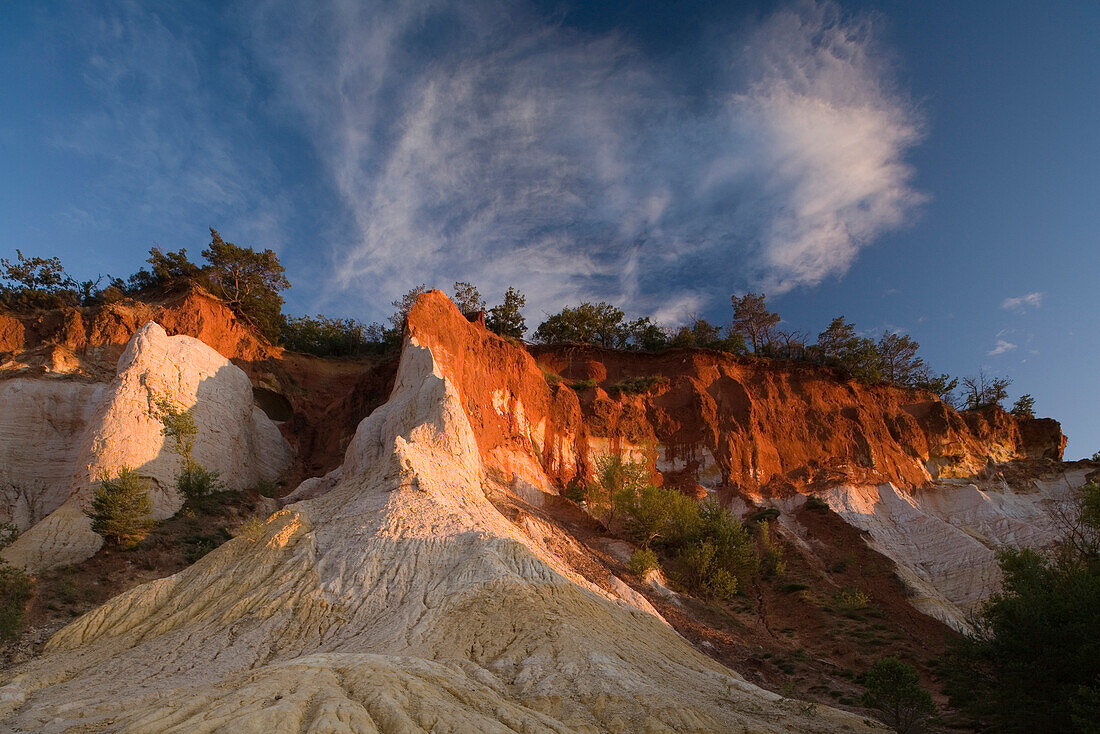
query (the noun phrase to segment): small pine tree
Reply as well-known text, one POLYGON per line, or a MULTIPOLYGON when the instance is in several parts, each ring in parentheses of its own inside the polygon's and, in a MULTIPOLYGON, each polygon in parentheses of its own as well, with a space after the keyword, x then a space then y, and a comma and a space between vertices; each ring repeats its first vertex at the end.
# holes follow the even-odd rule
POLYGON ((154 523, 152 516, 152 503, 146 482, 133 470, 123 467, 114 478, 105 474, 101 476, 90 506, 85 513, 92 520, 92 530, 106 539, 113 541, 123 548, 132 548, 145 537, 154 523))
POLYGON ((526 296, 510 286, 504 296, 504 302, 491 308, 486 317, 486 326, 493 332, 503 336, 521 339, 526 331, 526 323, 521 311, 526 304, 526 296))
POLYGON ((1029 394, 1022 394, 1015 402, 1010 412, 1018 418, 1035 418, 1034 413, 1035 399, 1029 394))
MULTIPOLYGON (((23 628, 27 603, 30 599, 34 585, 34 579, 21 569, 8 563, 6 560, 0 559, 0 639, 9 640, 17 639, 23 628)), ((19 533, 17 528, 12 523, 4 522, 0 524, 0 550, 13 543, 19 533)))
POLYGON ((219 473, 205 468, 198 463, 193 457, 194 444, 198 431, 192 411, 179 409, 164 395, 155 395, 152 400, 150 414, 161 422, 164 435, 171 441, 171 450, 181 458, 183 465, 181 472, 177 477, 176 484, 177 491, 185 500, 192 501, 199 500, 220 489, 219 473))
POLYGON ((882 712, 885 722, 896 729, 899 734, 908 734, 922 730, 926 721, 936 710, 930 694, 920 686, 919 677, 914 667, 893 657, 886 657, 877 661, 865 675, 864 684, 867 689, 862 698, 863 705, 882 712))

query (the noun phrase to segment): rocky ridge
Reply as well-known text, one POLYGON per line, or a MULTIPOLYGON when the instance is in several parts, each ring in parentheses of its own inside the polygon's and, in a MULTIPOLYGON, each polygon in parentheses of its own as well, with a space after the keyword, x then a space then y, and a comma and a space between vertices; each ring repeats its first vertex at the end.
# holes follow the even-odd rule
MULTIPOLYGON (((428 327, 431 308, 455 308, 433 293, 414 306, 393 396, 360 423, 341 466, 311 498, 288 505, 253 533, 238 537, 174 576, 136 588, 70 624, 49 642, 44 656, 16 670, 0 691, 0 714, 11 731, 68 731, 91 728, 131 732, 406 731, 858 731, 867 728, 862 718, 822 707, 811 712, 755 687, 692 648, 624 584, 594 584, 552 549, 553 527, 508 521, 485 496, 518 482, 547 483, 534 472, 549 449, 528 443, 521 462, 514 409, 507 416, 464 384, 456 336, 437 341, 428 327), (485 441, 478 427, 500 428, 485 441)), ((502 342, 501 351, 537 371, 530 357, 502 342)))

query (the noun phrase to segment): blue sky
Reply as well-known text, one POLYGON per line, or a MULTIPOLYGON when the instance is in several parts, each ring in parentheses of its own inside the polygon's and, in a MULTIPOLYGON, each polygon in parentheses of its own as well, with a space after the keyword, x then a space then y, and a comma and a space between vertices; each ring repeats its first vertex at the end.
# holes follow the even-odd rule
POLYGON ((231 242, 276 250, 289 271, 288 310, 383 320, 392 299, 413 285, 473 280, 492 301, 510 284, 529 294, 528 321, 580 299, 605 299, 670 324, 693 313, 727 321, 729 293, 763 289, 791 327, 815 334, 841 313, 870 335, 894 328, 914 335, 932 366, 962 376, 984 369, 1013 378, 1012 395, 1032 393, 1040 413, 1062 419, 1072 459, 1100 450, 1100 392, 1094 386, 1100 223, 1100 5, 1087 0, 1046 4, 1002 2, 571 3, 535 2, 11 3, 0 18, 0 250, 60 256, 76 277, 132 273, 154 244, 199 255, 212 224, 231 242))

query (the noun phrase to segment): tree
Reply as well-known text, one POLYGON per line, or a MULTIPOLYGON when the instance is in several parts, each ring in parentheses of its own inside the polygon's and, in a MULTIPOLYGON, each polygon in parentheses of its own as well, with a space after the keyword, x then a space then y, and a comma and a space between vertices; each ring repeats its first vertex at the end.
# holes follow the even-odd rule
POLYGON ((251 248, 238 246, 224 241, 217 231, 211 226, 211 244, 202 254, 209 264, 206 272, 214 293, 225 300, 239 315, 252 324, 272 342, 277 340, 282 319, 281 312, 284 301, 279 293, 291 286, 285 276, 285 270, 275 253, 269 249, 257 252, 251 248))
POLYGON ((958 379, 950 377, 950 375, 943 373, 938 376, 932 376, 926 369, 924 373, 916 383, 915 387, 926 390, 936 395, 945 403, 952 407, 956 407, 956 398, 954 392, 958 385, 958 379))
POLYGON ((198 431, 192 410, 182 410, 173 405, 166 395, 158 395, 153 398, 150 414, 162 423, 162 433, 172 442, 171 450, 182 460, 182 468, 176 482, 176 490, 185 501, 197 501, 220 488, 219 474, 203 467, 193 457, 194 443, 197 437, 198 431))
POLYGON ((500 335, 517 339, 522 339, 526 331, 526 323, 521 310, 526 304, 526 296, 510 286, 504 296, 504 302, 491 308, 486 317, 486 325, 488 329, 500 335))
POLYGON ((106 539, 113 541, 123 548, 132 548, 145 537, 154 523, 152 516, 152 504, 146 481, 131 469, 123 467, 116 476, 101 475, 95 489, 90 507, 84 512, 91 520, 91 529, 106 539))
POLYGON ((130 276, 128 288, 129 292, 137 292, 160 288, 169 288, 181 283, 194 282, 202 277, 202 269, 187 258, 186 249, 181 249, 176 252, 163 252, 157 247, 152 247, 147 262, 151 265, 151 270, 142 269, 130 276))
MULTIPOLYGON (((35 580, 22 569, 0 558, 0 640, 15 640, 23 629, 27 603, 31 598, 35 580)), ((12 523, 4 522, 0 524, 0 550, 10 545, 18 536, 18 530, 12 523)))
POLYGON ((892 383, 905 386, 915 386, 925 373, 924 361, 916 355, 920 345, 907 335, 903 335, 891 332, 886 332, 877 343, 877 348, 883 379, 892 383))
POLYGON ((883 720, 900 734, 907 734, 921 730, 927 720, 936 710, 930 694, 920 686, 919 677, 914 667, 893 657, 879 659, 864 676, 865 693, 862 698, 863 705, 880 711, 883 715, 883 720))
POLYGON ((286 318, 281 329, 281 342, 287 349, 322 356, 350 357, 381 350, 384 330, 380 324, 375 323, 368 325, 353 319, 330 318, 319 314, 315 318, 307 316, 286 318))
POLYGON ((1035 417, 1034 413, 1035 401, 1033 397, 1029 394, 1022 394, 1015 402, 1010 412, 1018 418, 1025 418, 1030 419, 1035 417))
POLYGON ((668 346, 668 336, 662 328, 653 322, 647 317, 643 317, 630 322, 625 325, 627 343, 628 347, 636 350, 652 352, 661 350, 668 346))
POLYGON ((390 316, 390 321, 399 337, 403 331, 406 325, 408 314, 414 304, 419 296, 428 290, 425 284, 421 284, 411 289, 398 299, 393 301, 391 305, 395 308, 394 314, 390 316))
POLYGON ((0 303, 10 308, 20 310, 79 305, 80 299, 77 290, 78 285, 65 271, 59 258, 25 257, 20 250, 16 249, 16 261, 0 258, 0 279, 8 281, 7 285, 0 286, 0 303))
POLYGON ((984 730, 1008 732, 1083 732, 1095 725, 1100 709, 1100 639, 1095 632, 1100 628, 1100 483, 1093 482, 1081 489, 1074 512, 1066 520, 1066 538, 1061 544, 1045 552, 1012 548, 1003 550, 998 557, 1004 580, 1001 592, 987 599, 977 616, 974 636, 954 642, 943 666, 947 681, 945 688, 952 703, 984 730))
POLYGON ((731 296, 731 304, 734 310, 732 331, 746 337, 754 353, 760 353, 772 340, 774 329, 780 321, 780 316, 776 313, 768 311, 765 305, 765 294, 747 293, 744 297, 731 296))
POLYGON ((1000 407, 1002 402, 1007 398, 1007 389, 1012 383, 1011 379, 1003 377, 992 377, 985 374, 984 370, 980 370, 977 376, 963 378, 965 410, 973 410, 993 406, 1000 407))
POLYGON ((688 325, 681 326, 669 340, 669 345, 675 347, 699 347, 739 354, 747 353, 744 337, 740 334, 729 331, 723 336, 722 327, 711 323, 699 316, 690 316, 688 325))
POLYGON ((605 302, 595 304, 585 302, 574 308, 567 307, 557 314, 552 315, 538 327, 535 333, 536 340, 543 343, 553 343, 576 342, 591 343, 610 348, 622 348, 626 343, 629 333, 622 323, 624 316, 622 311, 605 302))
POLYGON ((485 311, 486 305, 477 288, 467 282, 455 282, 454 286, 455 292, 455 304, 464 315, 468 316, 485 311))
POLYGON ((870 385, 882 380, 882 366, 878 346, 869 338, 861 337, 856 333, 854 325, 846 322, 843 316, 837 316, 829 325, 826 330, 819 334, 815 350, 826 363, 835 365, 843 369, 860 381, 870 385))

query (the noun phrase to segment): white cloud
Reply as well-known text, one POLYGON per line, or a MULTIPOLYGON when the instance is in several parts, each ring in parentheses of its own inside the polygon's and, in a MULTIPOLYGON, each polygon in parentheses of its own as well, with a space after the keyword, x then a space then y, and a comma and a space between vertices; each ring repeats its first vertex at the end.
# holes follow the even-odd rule
POLYGON ((1044 294, 1041 292, 1033 292, 1022 296, 1006 298, 999 308, 1007 310, 1013 310, 1021 312, 1029 308, 1038 308, 1041 306, 1044 294))
POLYGON ((447 286, 455 279, 475 280, 490 299, 510 284, 526 292, 533 309, 560 307, 564 301, 604 297, 636 312, 658 312, 670 318, 746 284, 776 293, 844 274, 860 251, 884 231, 902 225, 922 198, 912 188, 904 154, 920 137, 919 123, 911 105, 891 88, 890 75, 867 23, 842 20, 832 5, 806 3, 776 14, 748 37, 712 54, 721 61, 708 94, 691 101, 668 72, 618 35, 589 36, 544 21, 524 4, 486 1, 455 5, 441 2, 367 3, 336 2, 319 9, 295 3, 266 5, 251 21, 258 29, 255 53, 270 69, 286 118, 302 125, 347 216, 324 235, 340 243, 332 251, 334 293, 359 297, 380 316, 394 296, 418 282, 447 286))
POLYGON ((986 354, 989 356, 998 356, 1008 352, 1017 348, 1017 345, 1001 339, 997 339, 995 347, 986 354))

